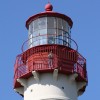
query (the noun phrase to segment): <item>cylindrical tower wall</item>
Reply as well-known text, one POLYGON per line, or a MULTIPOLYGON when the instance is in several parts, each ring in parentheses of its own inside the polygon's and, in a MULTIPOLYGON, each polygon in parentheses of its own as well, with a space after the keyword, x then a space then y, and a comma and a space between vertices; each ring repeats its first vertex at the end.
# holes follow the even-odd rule
POLYGON ((53 79, 53 74, 51 73, 43 73, 45 74, 40 74, 40 80, 41 81, 37 82, 36 81, 34 78, 34 77, 29 78, 27 82, 27 88, 24 89, 24 100, 77 100, 77 89, 76 82, 71 80, 70 81, 68 75, 59 74, 58 79, 58 80, 53 79))

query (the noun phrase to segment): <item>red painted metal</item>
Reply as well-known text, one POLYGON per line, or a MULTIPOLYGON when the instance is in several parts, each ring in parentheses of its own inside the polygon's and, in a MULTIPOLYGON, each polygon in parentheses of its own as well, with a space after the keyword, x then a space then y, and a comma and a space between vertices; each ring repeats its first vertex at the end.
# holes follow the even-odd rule
POLYGON ((14 74, 15 72, 14 79, 14 88, 22 86, 16 81, 19 78, 26 78, 24 79, 31 77, 32 75, 32 73, 31 72, 35 70, 35 71, 42 72, 42 73, 45 72, 53 72, 54 69, 58 69, 59 71, 59 73, 68 74, 68 75, 74 73, 78 73, 77 81, 83 81, 87 82, 88 81, 87 78, 86 66, 86 62, 85 58, 82 57, 77 51, 65 46, 57 45, 40 45, 42 46, 37 46, 29 49, 23 53, 17 56, 15 64, 14 74), (50 52, 51 50, 53 54, 52 66, 49 67, 48 63, 49 59, 48 60, 48 55, 50 52))
POLYGON ((30 17, 26 22, 26 28, 28 29, 29 28, 29 24, 34 20, 42 17, 54 17, 61 18, 67 21, 71 28, 73 24, 73 23, 70 17, 67 16, 63 14, 51 11, 47 11, 45 12, 39 13, 30 17))
POLYGON ((48 11, 52 11, 53 10, 53 6, 49 3, 47 5, 46 3, 45 10, 48 11))

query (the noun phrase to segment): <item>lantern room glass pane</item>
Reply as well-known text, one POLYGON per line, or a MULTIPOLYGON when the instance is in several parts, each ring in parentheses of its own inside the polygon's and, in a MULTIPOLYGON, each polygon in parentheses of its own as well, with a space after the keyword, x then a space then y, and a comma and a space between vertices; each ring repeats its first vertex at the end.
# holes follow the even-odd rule
POLYGON ((39 29, 38 23, 38 19, 36 20, 34 20, 33 31, 35 31, 39 29))
POLYGON ((47 36, 45 35, 43 36, 41 36, 39 37, 40 41, 40 45, 47 44, 47 36))
POLYGON ((38 30, 36 31, 33 32, 33 37, 39 36, 39 31, 38 30))
POLYGON ((61 18, 57 18, 57 21, 58 29, 62 29, 62 19, 61 18))
POLYGON ((35 46, 39 45, 39 37, 38 36, 34 38, 33 39, 32 45, 35 46))
POLYGON ((33 22, 31 22, 31 24, 29 26, 29 34, 32 34, 33 32, 33 22))
POLYGON ((47 34, 50 35, 51 34, 56 35, 56 29, 47 29, 47 34))
POLYGON ((38 21, 38 25, 39 29, 42 29, 47 27, 47 17, 41 17, 43 18, 39 18, 38 21))
POLYGON ((54 44, 55 42, 54 36, 48 36, 48 44, 54 44))
POLYGON ((42 29, 40 30, 39 31, 39 35, 47 35, 47 29, 42 29))
POLYGON ((62 20, 62 27, 64 31, 67 31, 67 22, 64 20, 62 20))
POLYGON ((64 39, 63 44, 64 45, 68 46, 69 44, 68 39, 69 41, 68 33, 64 32, 63 35, 63 41, 64 39))
POLYGON ((54 39, 56 40, 56 44, 58 44, 62 45, 63 44, 63 40, 61 35, 59 35, 54 39))
POLYGON ((31 47, 32 47, 32 34, 30 34, 29 37, 28 46, 31 47))
POLYGON ((63 35, 63 30, 58 29, 58 35, 63 35))
POLYGON ((69 33, 69 40, 68 38, 69 46, 70 48, 71 46, 71 38, 70 40, 71 37, 69 33))
POLYGON ((56 28, 56 21, 55 17, 47 17, 47 28, 56 28))
POLYGON ((33 37, 32 34, 29 34, 28 38, 29 40, 33 37))
POLYGON ((69 32, 68 27, 69 29, 69 25, 67 21, 66 24, 66 31, 69 32))

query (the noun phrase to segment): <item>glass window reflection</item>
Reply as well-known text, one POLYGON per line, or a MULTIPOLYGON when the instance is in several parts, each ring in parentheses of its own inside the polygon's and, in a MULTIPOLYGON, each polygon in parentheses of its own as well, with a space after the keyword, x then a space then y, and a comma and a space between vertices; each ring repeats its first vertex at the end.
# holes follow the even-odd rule
POLYGON ((56 35, 56 29, 47 29, 47 34, 50 35, 51 34, 56 35))
POLYGON ((62 29, 62 19, 61 18, 57 18, 57 23, 58 29, 62 29))
POLYGON ((47 33, 47 29, 43 29, 39 30, 39 35, 46 35, 47 33))
POLYGON ((56 21, 55 17, 47 17, 47 28, 56 28, 56 25, 55 21, 56 21))
POLYGON ((55 43, 54 38, 54 36, 48 36, 48 44, 54 44, 55 43))
POLYGON ((34 29, 33 27, 34 31, 35 31, 39 29, 38 24, 38 20, 34 20, 34 29))
POLYGON ((41 17, 43 18, 39 18, 38 21, 38 25, 39 29, 42 29, 47 27, 47 20, 46 19, 48 18, 44 17, 41 17))
POLYGON ((40 36, 40 45, 45 44, 47 44, 47 36, 46 35, 44 36, 40 36))
POLYGON ((33 21, 29 26, 29 33, 28 38, 29 36, 29 42, 28 44, 30 47, 39 45, 48 44, 57 44, 69 46, 71 45, 71 40, 68 38, 71 38, 70 33, 70 27, 67 22, 68 21, 66 21, 63 19, 55 17, 42 17, 40 18, 39 18, 33 21))

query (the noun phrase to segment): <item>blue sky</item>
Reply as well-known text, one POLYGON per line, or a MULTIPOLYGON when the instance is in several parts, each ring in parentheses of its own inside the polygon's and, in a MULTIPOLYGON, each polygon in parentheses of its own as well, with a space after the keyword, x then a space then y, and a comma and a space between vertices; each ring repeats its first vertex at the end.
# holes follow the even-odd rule
MULTIPOLYGON (((12 100, 23 100, 23 98, 13 91, 13 77, 14 71, 13 73, 15 58, 16 56, 21 53, 21 47, 24 41, 27 40, 28 31, 25 27, 25 21, 32 15, 44 11, 44 7, 48 0, 0 0, 0 78, 0 96, 1 100, 7 100, 5 99, 12 100)), ((99 64, 100 60, 100 0, 49 0, 52 4, 54 7, 54 11, 56 11, 67 15, 71 17, 74 23, 72 30, 72 37, 77 43, 79 47, 79 51, 87 60, 87 67, 89 82, 86 91, 83 95, 79 97, 79 100, 98 100, 100 97, 100 71, 99 73, 100 68, 99 64)))

